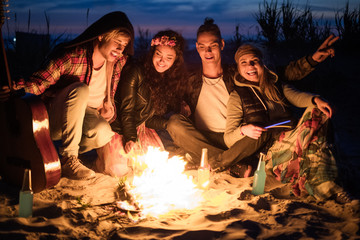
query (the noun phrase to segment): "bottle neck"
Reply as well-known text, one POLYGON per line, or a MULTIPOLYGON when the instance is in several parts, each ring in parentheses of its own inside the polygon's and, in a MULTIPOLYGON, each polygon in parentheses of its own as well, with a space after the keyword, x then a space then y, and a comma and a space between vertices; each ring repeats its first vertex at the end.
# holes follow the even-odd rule
POLYGON ((201 159, 200 168, 209 168, 208 159, 208 150, 207 148, 203 148, 202 150, 202 154, 201 159))
POLYGON ((31 173, 31 169, 25 169, 24 175, 23 182, 21 190, 24 191, 32 191, 32 184, 31 173))
POLYGON ((258 163, 257 170, 261 170, 261 168, 263 168, 265 164, 264 159, 265 161, 265 154, 261 152, 260 153, 259 162, 258 163))

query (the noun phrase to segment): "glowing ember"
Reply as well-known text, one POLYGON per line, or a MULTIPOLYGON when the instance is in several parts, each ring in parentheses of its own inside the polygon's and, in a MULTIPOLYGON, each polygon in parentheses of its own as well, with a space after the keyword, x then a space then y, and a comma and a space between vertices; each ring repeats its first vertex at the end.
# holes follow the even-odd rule
POLYGON ((202 190, 198 189, 192 178, 184 173, 185 165, 186 163, 182 157, 176 156, 168 159, 168 152, 161 151, 157 148, 149 147, 147 153, 141 156, 138 155, 133 161, 134 171, 134 175, 130 189, 127 190, 134 198, 141 209, 143 215, 157 217, 174 210, 191 209, 196 208, 203 201, 202 190))

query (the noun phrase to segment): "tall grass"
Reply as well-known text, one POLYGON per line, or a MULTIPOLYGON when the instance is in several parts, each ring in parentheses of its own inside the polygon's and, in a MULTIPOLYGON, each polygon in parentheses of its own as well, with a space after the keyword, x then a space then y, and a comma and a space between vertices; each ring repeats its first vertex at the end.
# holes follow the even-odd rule
POLYGON ((138 36, 136 40, 134 45, 135 51, 135 55, 138 57, 143 57, 146 53, 147 51, 150 47, 151 34, 149 30, 150 29, 147 29, 145 30, 139 27, 138 30, 138 36))
POLYGON ((277 0, 273 1, 273 0, 270 1, 270 3, 265 0, 264 0, 262 4, 259 4, 259 12, 255 14, 256 21, 257 21, 261 28, 261 33, 265 39, 267 39, 269 45, 275 45, 278 41, 280 33, 280 28, 281 24, 280 19, 280 12, 279 12, 277 4, 277 0))
POLYGON ((335 18, 336 27, 342 42, 342 46, 346 49, 355 49, 359 50, 360 48, 360 6, 359 4, 359 8, 356 8, 351 11, 349 8, 349 2, 347 2, 345 7, 343 11, 337 11, 335 18))
POLYGON ((279 7, 277 0, 269 2, 265 0, 259 7, 259 11, 255 15, 256 20, 261 28, 260 32, 268 45, 274 47, 280 43, 284 44, 290 47, 298 46, 300 44, 318 44, 331 34, 331 26, 330 22, 324 19, 323 15, 315 20, 311 7, 307 4, 302 8, 296 6, 289 0, 283 1, 279 7))

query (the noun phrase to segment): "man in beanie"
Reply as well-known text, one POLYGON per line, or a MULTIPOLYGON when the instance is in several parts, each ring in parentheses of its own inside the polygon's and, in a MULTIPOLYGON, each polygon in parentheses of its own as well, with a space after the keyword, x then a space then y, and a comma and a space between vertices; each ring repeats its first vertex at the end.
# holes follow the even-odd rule
MULTIPOLYGON (((49 56, 44 65, 28 79, 22 79, 13 85, 13 90, 20 90, 37 95, 41 95, 47 107, 49 117, 50 135, 53 140, 62 140, 59 148, 62 176, 74 179, 82 179, 94 177, 95 172, 83 165, 78 158, 78 154, 104 147, 111 139, 113 135, 110 124, 116 117, 114 105, 114 96, 120 77, 120 73, 129 55, 133 55, 133 45, 134 35, 133 26, 124 12, 116 11, 105 15, 88 27, 85 31, 72 41, 58 45, 49 56)), ((2 88, 2 94, 10 89, 2 88)))
MULTIPOLYGON (((200 26, 197 32, 197 38, 196 47, 202 62, 202 67, 193 72, 189 78, 190 84, 187 101, 191 110, 191 116, 188 118, 182 115, 176 114, 171 117, 167 125, 167 129, 175 144, 181 148, 185 153, 185 157, 188 161, 188 168, 199 167, 201 156, 201 148, 208 148, 209 162, 212 168, 218 170, 225 170, 219 167, 224 158, 227 163, 236 161, 240 153, 248 153, 247 157, 254 153, 257 146, 253 146, 253 149, 248 148, 232 147, 228 148, 224 141, 224 134, 226 123, 226 107, 229 96, 234 88, 234 75, 237 70, 235 65, 226 65, 221 62, 221 52, 225 46, 224 40, 221 36, 220 30, 212 18, 206 18, 204 24, 200 26)), ((295 62, 291 62, 283 71, 284 78, 287 80, 300 80, 312 71, 317 63, 323 61, 330 55, 335 54, 330 45, 338 39, 333 40, 327 39, 313 55, 302 58, 295 62), (302 67, 300 71, 296 67, 300 65, 302 67)), ((249 176, 251 168, 243 170, 240 177, 249 176)))

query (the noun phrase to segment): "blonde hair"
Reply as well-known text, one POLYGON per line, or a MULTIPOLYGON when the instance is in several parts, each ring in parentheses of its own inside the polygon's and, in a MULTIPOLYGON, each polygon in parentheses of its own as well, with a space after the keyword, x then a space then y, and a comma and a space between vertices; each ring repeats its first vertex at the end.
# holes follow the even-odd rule
POLYGON ((103 36, 103 40, 107 42, 108 41, 112 39, 114 39, 120 37, 127 37, 129 40, 130 42, 131 36, 128 32, 127 32, 123 30, 115 29, 109 32, 104 34, 103 36))
MULTIPOLYGON (((259 84, 260 92, 264 94, 269 100, 280 104, 283 106, 287 105, 286 104, 283 99, 278 89, 275 85, 275 83, 278 79, 278 76, 273 72, 266 67, 263 62, 263 55, 260 49, 252 45, 248 44, 242 44, 237 50, 234 57, 237 64, 239 69, 239 66, 240 65, 238 65, 240 57, 247 54, 253 54, 257 56, 260 60, 260 64, 264 71, 262 72, 264 73, 259 76, 259 84)), ((240 72, 238 68, 238 71, 234 78, 238 80, 245 79, 240 73, 240 72)))

